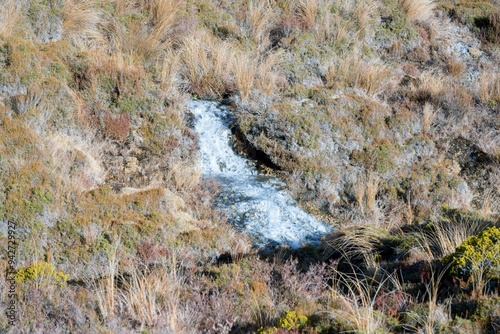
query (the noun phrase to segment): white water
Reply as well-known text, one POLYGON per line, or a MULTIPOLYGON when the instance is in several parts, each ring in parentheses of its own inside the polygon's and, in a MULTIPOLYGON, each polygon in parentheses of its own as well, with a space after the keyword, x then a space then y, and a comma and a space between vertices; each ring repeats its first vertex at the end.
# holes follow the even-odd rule
POLYGON ((297 204, 284 190, 284 182, 273 176, 259 175, 257 170, 251 162, 235 154, 231 146, 230 115, 229 111, 215 102, 203 101, 190 101, 188 107, 194 115, 194 127, 199 136, 199 153, 202 172, 205 178, 214 178, 222 187, 216 204, 228 213, 229 220, 239 228, 249 234, 257 246, 266 246, 278 244, 287 244, 294 248, 300 247, 303 242, 317 242, 319 238, 330 230, 329 226, 318 221, 314 217, 300 209, 297 204))

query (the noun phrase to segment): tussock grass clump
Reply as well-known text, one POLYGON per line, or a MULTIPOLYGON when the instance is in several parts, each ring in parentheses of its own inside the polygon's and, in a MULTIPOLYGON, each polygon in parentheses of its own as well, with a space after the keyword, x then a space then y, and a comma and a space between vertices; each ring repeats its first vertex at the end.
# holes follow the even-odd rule
POLYGON ((0 37, 7 39, 8 38, 13 36, 20 27, 22 16, 21 12, 16 4, 16 1, 12 0, 3 0, 0 4, 0 37))
POLYGON ((410 89, 412 95, 416 100, 421 101, 425 101, 435 99, 437 99, 444 90, 445 86, 443 75, 439 73, 435 74, 428 72, 423 72, 419 77, 417 82, 411 84, 410 89))
POLYGON ((331 251, 335 253, 339 253, 341 258, 350 263, 359 263, 368 267, 373 268, 377 268, 376 257, 377 251, 382 245, 382 240, 388 237, 387 231, 382 229, 368 226, 364 226, 362 227, 354 227, 345 229, 329 237, 326 242, 331 247, 331 251))
POLYGON ((453 77, 457 77, 461 75, 465 70, 466 68, 465 64, 461 62, 454 59, 451 59, 447 66, 447 70, 453 77))
POLYGON ((496 72, 483 72, 480 79, 479 96, 483 102, 487 103, 491 101, 493 102, 500 103, 500 73, 496 72))
POLYGON ((393 306, 396 312, 402 312, 409 301, 407 296, 404 295, 401 283, 392 275, 378 275, 376 272, 373 276, 369 275, 348 275, 338 271, 334 271, 330 298, 334 307, 331 311, 335 316, 345 320, 345 324, 342 326, 344 330, 351 330, 366 333, 377 333, 386 330, 386 317, 378 309, 389 305, 384 302, 392 299, 396 302, 393 306), (391 295, 397 297, 391 299, 391 295))
POLYGON ((100 29, 99 25, 102 23, 104 13, 98 9, 97 4, 93 1, 70 1, 64 1, 64 6, 62 10, 63 15, 62 28, 63 38, 69 41, 81 49, 90 48, 96 48, 103 47, 105 42, 105 37, 100 29))
POLYGON ((183 51, 181 58, 183 68, 182 72, 188 83, 188 89, 192 92, 202 97, 205 96, 219 97, 234 90, 234 84, 230 75, 235 55, 233 48, 230 43, 218 41, 206 33, 199 36, 187 39, 184 43, 183 51))
POLYGON ((112 115, 109 113, 105 113, 103 120, 104 124, 103 131, 105 136, 122 141, 126 139, 130 131, 131 121, 130 115, 127 113, 123 113, 116 115, 112 115))
POLYGON ((362 212, 368 211, 369 212, 375 210, 376 201, 376 197, 378 190, 379 182, 379 178, 375 175, 371 174, 365 177, 361 177, 354 187, 354 189, 356 200, 362 212))
POLYGON ((487 227, 488 222, 486 221, 475 219, 457 219, 459 220, 445 221, 440 221, 435 223, 430 226, 429 230, 421 233, 419 237, 421 245, 428 254, 430 260, 437 258, 441 258, 455 252, 456 248, 459 246, 469 237, 477 234, 487 227))
POLYGON ((236 86, 242 98, 246 99, 248 98, 252 88, 254 87, 254 83, 257 71, 257 65, 254 60, 245 55, 239 54, 235 60, 234 66, 234 70, 235 80, 236 86))
MULTIPOLYGON (((121 301, 132 318, 149 328, 161 328, 173 333, 179 332, 183 327, 180 321, 182 317, 180 306, 180 290, 183 286, 182 279, 176 272, 176 268, 169 272, 163 270, 159 270, 151 272, 147 271, 143 273, 140 268, 135 268, 126 280, 126 285, 120 297, 121 301)), ((174 263, 174 266, 178 264, 174 263)))
POLYGON ((424 21, 429 19, 432 17, 435 6, 435 2, 432 0, 403 0, 402 3, 402 7, 406 14, 407 19, 410 21, 424 21))
POLYGON ((220 97, 237 92, 243 99, 247 99, 253 89, 259 89, 268 95, 272 94, 277 85, 277 75, 273 68, 278 65, 283 54, 282 52, 269 53, 256 58, 246 52, 239 51, 234 44, 203 34, 196 37, 186 40, 181 58, 182 66, 181 72, 187 81, 187 89, 192 92, 202 97, 220 97))
POLYGON ((295 2, 296 10, 305 29, 310 29, 314 27, 316 22, 316 19, 318 15, 318 11, 320 3, 318 0, 307 1, 305 0, 298 0, 295 2))
POLYGON ((276 15, 274 9, 270 6, 268 2, 260 1, 251 1, 248 5, 247 19, 247 23, 250 28, 250 33, 252 40, 255 44, 260 50, 265 50, 268 46, 270 42, 269 37, 270 31, 276 23, 276 15))
POLYGON ((380 61, 365 61, 361 59, 359 55, 354 54, 347 57, 339 59, 327 66, 325 75, 327 87, 335 87, 339 85, 339 83, 349 87, 357 88, 363 90, 369 96, 373 97, 380 93, 383 89, 389 78, 388 75, 389 72, 386 66, 380 61))

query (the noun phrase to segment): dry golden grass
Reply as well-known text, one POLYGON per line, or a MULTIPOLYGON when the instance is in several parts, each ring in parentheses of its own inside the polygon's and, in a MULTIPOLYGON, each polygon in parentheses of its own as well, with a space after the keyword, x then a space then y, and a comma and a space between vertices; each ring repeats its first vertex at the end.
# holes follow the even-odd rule
POLYGON ((103 319, 108 319, 114 316, 116 311, 116 303, 118 298, 115 279, 118 272, 118 266, 117 251, 120 245, 120 241, 119 240, 113 244, 107 255, 107 268, 106 277, 98 282, 96 287, 96 283, 91 283, 95 288, 96 297, 99 311, 103 319))
MULTIPOLYGON (((490 190, 485 193, 483 200, 481 204, 481 208, 479 211, 481 218, 486 219, 490 218, 492 214, 494 214, 496 210, 495 203, 500 203, 499 196, 495 194, 494 190, 490 190)), ((499 151, 499 157, 500 155, 500 149, 499 151)))
POLYGON ((181 71, 189 86, 190 91, 200 96, 220 96, 226 92, 232 90, 231 70, 234 59, 234 54, 232 46, 227 42, 220 41, 209 35, 203 33, 198 36, 194 36, 189 38, 184 41, 183 50, 180 57, 183 67, 181 71))
POLYGON ((69 41, 76 46, 80 48, 84 48, 88 47, 97 48, 102 47, 106 42, 99 25, 103 19, 103 15, 96 5, 95 1, 91 0, 77 1, 70 0, 65 2, 62 10, 63 16, 63 22, 62 26, 63 34, 63 38, 69 41))
POLYGON ((235 59, 233 70, 234 72, 236 86, 243 100, 248 98, 252 88, 254 87, 254 82, 257 71, 257 64, 251 59, 247 56, 240 53, 235 59))
POLYGON ((176 281, 176 275, 171 278, 166 268, 163 270, 143 273, 136 268, 130 275, 130 278, 126 278, 127 282, 122 294, 122 300, 125 307, 132 318, 142 324, 150 328, 154 328, 158 325, 160 321, 168 322, 168 329, 173 333, 177 333, 179 329, 177 314, 179 299, 180 282, 176 281))
POLYGON ((131 10, 131 7, 133 4, 134 3, 129 0, 115 0, 113 1, 114 7, 114 11, 116 15, 122 15, 131 10))
POLYGON ((170 93, 178 87, 178 75, 180 68, 180 58, 178 54, 172 51, 168 51, 163 59, 163 63, 161 69, 161 84, 162 92, 170 93))
POLYGON ((362 2, 358 3, 354 12, 354 16, 355 16, 357 24, 357 30, 356 35, 361 41, 365 36, 365 35, 370 23, 370 21, 375 14, 377 8, 375 3, 369 1, 367 2, 362 2))
POLYGON ((498 44, 499 42, 500 44, 500 9, 497 5, 497 8, 491 12, 488 18, 490 26, 488 33, 487 38, 490 42, 498 44))
POLYGON ((150 20, 153 26, 151 30, 147 34, 138 44, 138 51, 142 51, 145 57, 151 57, 159 55, 163 51, 168 48, 171 41, 172 30, 176 23, 178 23, 181 18, 181 14, 185 9, 185 0, 155 0, 147 3, 149 4, 150 20))
POLYGON ((318 11, 320 7, 320 4, 318 0, 296 0, 295 5, 297 11, 303 25, 307 29, 311 29, 315 26, 316 20, 318 16, 318 11))
POLYGON ((323 0, 319 2, 319 6, 318 15, 316 19, 316 24, 314 27, 313 31, 318 42, 327 41, 337 43, 339 46, 348 37, 350 30, 351 20, 344 20, 344 18, 336 12, 331 12, 331 2, 323 0))
POLYGON ((276 72, 275 73, 275 68, 281 65, 283 57, 285 56, 284 52, 277 51, 279 52, 270 53, 258 63, 257 70, 256 87, 268 95, 272 95, 277 87, 278 81, 278 76, 276 72))
MULTIPOLYGON (((203 34, 189 39, 184 44, 183 52, 180 57, 183 67, 181 71, 189 85, 190 91, 202 96, 220 96, 228 92, 238 92, 243 99, 248 99, 253 88, 258 88, 270 96, 276 87, 278 77, 273 68, 280 64, 283 56, 282 52, 271 53, 255 58, 247 53, 240 51, 236 52, 236 47, 230 43, 203 34)), ((175 79, 175 68, 171 71, 166 66, 166 78, 175 79)), ((165 66, 177 65, 175 58, 173 62, 168 62, 165 66)))
POLYGON ((445 84, 444 77, 440 74, 434 74, 430 72, 425 72, 420 75, 418 82, 410 84, 410 89, 411 93, 415 98, 425 100, 431 98, 435 98, 439 96, 445 89, 445 84))
POLYGON ((389 49, 391 54, 396 58, 400 58, 403 54, 403 45, 400 39, 397 39, 390 47, 389 49))
POLYGON ((340 257, 348 262, 362 263, 369 268, 377 268, 378 265, 375 259, 375 250, 380 244, 380 240, 381 240, 387 237, 387 231, 383 229, 370 226, 359 227, 355 226, 354 227, 346 228, 328 237, 326 242, 334 252, 340 253, 340 257))
POLYGON ((331 63, 326 66, 324 73, 326 81, 325 84, 326 87, 332 89, 330 88, 335 88, 335 87, 337 83, 337 66, 333 63, 331 63))
POLYGON ((402 0, 402 7, 406 14, 407 19, 410 21, 424 21, 430 19, 433 15, 433 11, 435 7, 435 4, 433 0, 402 0))
POLYGON ((251 29, 251 34, 253 42, 257 45, 259 49, 265 49, 269 44, 269 31, 276 22, 276 17, 275 13, 273 9, 268 2, 262 1, 250 1, 248 5, 247 20, 249 25, 251 29))
POLYGON ((464 109, 472 108, 474 104, 474 94, 472 90, 460 84, 457 84, 452 81, 451 92, 448 88, 447 92, 451 99, 460 107, 464 109))
POLYGON ((88 48, 96 50, 105 50, 109 54, 123 54, 125 58, 138 62, 146 60, 155 60, 169 50, 173 40, 182 36, 173 36, 174 26, 179 23, 185 10, 185 2, 181 0, 158 0, 141 2, 137 7, 129 1, 118 1, 114 2, 116 16, 112 16, 100 9, 97 3, 92 0, 83 1, 66 1, 63 10, 63 30, 64 38, 81 48, 88 48), (148 20, 147 24, 139 20, 121 21, 117 15, 129 15, 138 14, 142 12, 146 12, 148 20))
POLYGON ((20 23, 22 15, 16 4, 16 1, 12 0, 2 0, 0 3, 0 37, 7 39, 15 34, 20 27, 20 23))
POLYGON ((166 178, 175 188, 175 189, 181 193, 193 193, 197 186, 198 186, 201 179, 201 173, 199 169, 186 163, 180 162, 174 164, 167 173, 166 178))
POLYGON ((385 84, 389 78, 389 72, 386 66, 380 61, 376 60, 368 62, 360 59, 359 55, 355 53, 346 58, 338 61, 337 70, 338 75, 347 86, 364 90, 368 96, 374 96, 381 92, 384 88, 385 84))
POLYGON ((432 123, 435 117, 435 112, 432 105, 431 104, 426 102, 424 106, 422 111, 423 115, 423 125, 422 129, 424 134, 428 135, 430 132, 432 123))
POLYGON ((102 145, 96 143, 92 141, 92 132, 89 135, 82 138, 73 137, 58 134, 50 135, 44 140, 48 157, 54 172, 60 179, 64 187, 68 190, 79 192, 87 191, 104 182, 106 175, 106 171, 103 166, 101 153, 102 145), (77 165, 82 165, 83 168, 77 169, 77 165))
POLYGON ((381 313, 377 311, 377 303, 382 295, 386 295, 401 294, 399 305, 395 305, 396 311, 407 302, 407 298, 403 293, 403 288, 399 281, 392 275, 386 275, 383 279, 379 280, 376 278, 377 272, 371 277, 360 275, 349 276, 335 269, 332 279, 332 284, 330 298, 332 306, 331 313, 340 318, 345 320, 345 325, 347 330, 363 333, 376 333, 385 332, 385 320, 381 313))
POLYGON ((476 235, 486 228, 488 223, 486 221, 471 219, 461 219, 457 221, 441 221, 434 223, 430 231, 420 233, 417 236, 420 246, 424 251, 429 261, 440 258, 455 252, 456 248, 462 244, 469 236, 476 235))
POLYGON ((450 75, 454 77, 458 77, 459 76, 464 72, 466 68, 464 63, 456 60, 455 59, 451 59, 447 65, 447 70, 450 75))
POLYGON ((497 161, 500 161, 500 135, 498 131, 492 130, 487 131, 483 131, 480 135, 480 137, 478 141, 478 145, 481 150, 497 161))
POLYGON ((491 101, 500 102, 500 72, 493 72, 489 71, 487 72, 483 72, 481 75, 479 87, 479 95, 481 99, 484 103, 491 101))
POLYGON ((366 184, 365 199, 366 207, 369 211, 373 211, 375 209, 376 201, 376 196, 378 192, 379 183, 380 179, 375 175, 371 174, 370 173, 366 180, 366 184))
MULTIPOLYGON (((343 117, 357 102, 355 95, 374 100, 388 85, 389 79, 400 75, 398 59, 383 62, 380 48, 371 44, 372 19, 378 17, 376 1, 345 1, 336 3, 326 0, 284 0, 229 2, 170 0, 66 0, 63 8, 54 8, 54 1, 29 1, 24 4, 42 8, 43 28, 13 0, 0 0, 0 66, 5 73, 0 102, 1 164, 0 183, 7 179, 4 216, 16 211, 19 203, 40 205, 41 209, 19 214, 21 218, 33 223, 19 256, 51 259, 75 270, 74 278, 87 281, 85 265, 91 266, 104 258, 104 268, 98 269, 99 282, 81 289, 81 296, 62 301, 75 307, 86 323, 96 323, 89 332, 105 331, 109 324, 115 332, 220 332, 241 326, 270 325, 287 309, 296 309, 308 315, 326 311, 345 321, 331 325, 346 331, 383 332, 387 315, 375 306, 379 291, 401 293, 396 281, 336 275, 330 296, 325 286, 317 296, 304 292, 305 284, 286 278, 274 283, 274 265, 265 263, 270 272, 257 268, 261 260, 246 261, 254 255, 250 239, 224 224, 226 217, 211 208, 217 185, 203 179, 194 160, 194 133, 185 126, 182 101, 193 95, 213 98, 240 95, 247 107, 268 104, 288 106, 277 117, 289 129, 323 122, 323 108, 340 109, 330 128, 340 134, 334 141, 349 140, 349 148, 370 143, 373 137, 357 143, 357 138, 379 130, 402 143, 423 139, 415 133, 403 133, 409 119, 399 119, 399 101, 415 117, 421 109, 424 134, 431 132, 436 106, 450 111, 459 105, 479 109, 470 92, 470 83, 464 80, 462 94, 450 79, 440 75, 441 61, 418 64, 399 97, 384 91, 384 103, 396 111, 375 127, 343 117), (35 43, 32 30, 46 29, 46 14, 51 7, 62 14, 63 42, 35 43), (147 131, 158 128, 155 139, 172 144, 172 154, 162 147, 160 165, 147 131), (338 92, 316 87, 316 58, 325 61, 325 86, 338 92), (135 243, 153 239, 159 246, 144 259, 135 243), (120 175, 136 158, 140 159, 141 179, 120 175), (115 140, 107 142, 88 129, 100 126, 115 140), (48 204, 37 200, 39 189, 48 191, 55 200, 48 204), (164 254, 185 253, 183 260, 167 264, 164 254), (230 34, 217 31, 227 14, 231 23, 230 34), (304 94, 314 96, 297 111, 295 102, 304 94), (119 114, 122 106, 138 111, 118 118, 103 115, 119 114), (39 247, 50 238, 61 239, 61 245, 39 247), (230 253, 231 263, 219 263, 218 254, 230 253), (407 91, 426 98, 416 102, 406 98, 407 91), (220 319, 207 326, 211 307, 220 319), (107 244, 121 233, 126 233, 122 243, 107 244), (316 98, 316 91, 327 94, 328 104, 316 98), (115 86, 120 89, 121 100, 109 95, 115 86), (107 179, 122 190, 117 194, 115 188, 104 184, 107 179), (113 155, 125 157, 111 167, 113 155), (295 296, 282 286, 295 285, 295 296), (217 281, 202 273, 216 272, 217 281), (103 157, 104 145, 110 156, 103 157), (244 34, 237 30, 239 20, 244 34), (271 36, 274 49, 269 50, 271 36)), ((415 165, 408 174, 416 197, 415 204, 395 208, 386 196, 385 182, 370 174, 353 187, 357 203, 345 210, 358 222, 371 220, 377 213, 406 215, 408 223, 429 217, 419 206, 438 207, 433 213, 439 214, 439 204, 434 203, 431 183, 415 165)), ((352 259, 370 270, 380 265, 378 251, 390 236, 386 229, 370 227, 347 229, 329 243, 341 253, 343 263, 352 259)), ((440 226, 422 241, 431 259, 450 252, 474 227, 467 225, 467 232, 461 227, 440 226)), ((270 132, 258 143, 284 164, 284 173, 307 164, 314 174, 328 162, 292 161, 270 132)), ((495 71, 485 72, 475 94, 484 102, 485 118, 490 117, 499 100, 499 80, 495 71)), ((416 21, 432 18, 432 1, 401 1, 410 20, 427 32, 434 19, 422 25, 416 21)), ((66 306, 61 317, 52 312, 44 318, 25 314, 19 331, 32 332, 31 323, 73 323, 66 306)), ((497 132, 472 136, 482 151, 500 157, 497 132)), ((492 197, 484 196, 482 214, 488 220, 497 211, 496 182, 491 175, 492 197)), ((391 51, 398 57, 414 42, 401 37, 391 51)), ((335 196, 343 196, 336 179, 312 187, 335 189, 335 196)), ((443 69, 453 76, 459 76, 465 71, 459 62, 443 69)), ((441 311, 432 295, 427 316, 432 317, 441 311)), ((437 322, 432 319, 418 319, 420 326, 432 330, 437 322)), ((442 50, 425 46, 422 50, 432 50, 430 57, 442 59, 442 50)), ((305 129, 328 140, 329 132, 321 129, 305 129)), ((320 189, 314 199, 324 200, 331 193, 320 189)), ((313 177, 303 175, 296 180, 301 186, 313 177)), ((334 205, 343 205, 342 198, 336 197, 334 205)), ((243 119, 255 117, 243 110, 243 119)), ((385 7, 397 5, 393 2, 384 2, 385 7)), ((476 59, 483 67, 484 57, 476 59)), ((306 281, 302 271, 296 275, 306 281)))

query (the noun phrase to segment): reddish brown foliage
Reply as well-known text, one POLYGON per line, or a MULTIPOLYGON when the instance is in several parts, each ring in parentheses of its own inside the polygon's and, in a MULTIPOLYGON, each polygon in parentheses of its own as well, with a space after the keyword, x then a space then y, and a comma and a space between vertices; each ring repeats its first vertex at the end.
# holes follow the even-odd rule
POLYGON ((126 139, 129 133, 131 124, 131 116, 127 113, 122 113, 117 115, 113 115, 109 112, 106 112, 103 119, 104 126, 103 131, 104 136, 122 141, 126 139))

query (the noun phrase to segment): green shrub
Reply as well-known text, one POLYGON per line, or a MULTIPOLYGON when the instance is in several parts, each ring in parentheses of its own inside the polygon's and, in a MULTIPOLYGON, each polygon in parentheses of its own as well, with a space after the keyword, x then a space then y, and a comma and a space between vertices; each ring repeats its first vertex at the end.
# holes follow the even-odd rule
POLYGON ((444 262, 448 263, 453 262, 451 266, 451 272, 458 275, 469 276, 475 272, 481 271, 485 274, 486 278, 496 278, 500 277, 500 228, 496 227, 491 227, 486 229, 476 236, 472 236, 468 238, 458 247, 454 253, 449 255, 444 258, 444 262))

